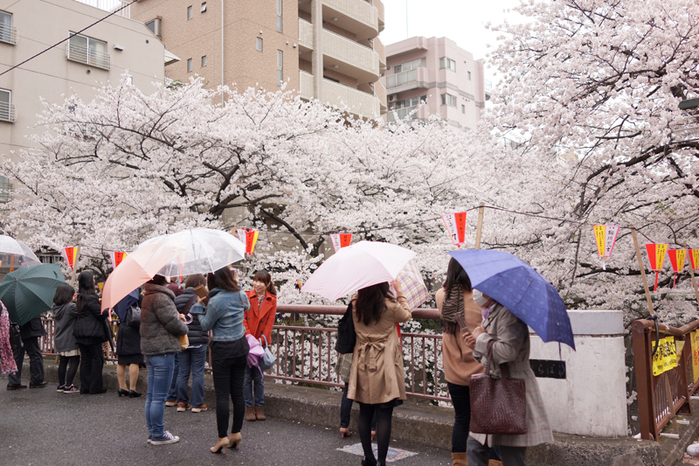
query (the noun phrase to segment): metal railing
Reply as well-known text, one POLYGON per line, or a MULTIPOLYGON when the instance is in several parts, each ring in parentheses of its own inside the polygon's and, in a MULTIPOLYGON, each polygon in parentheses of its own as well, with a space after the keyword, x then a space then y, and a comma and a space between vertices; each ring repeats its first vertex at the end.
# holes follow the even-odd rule
POLYGON ((17 28, 13 26, 2 23, 0 23, 0 41, 3 42, 14 45, 16 45, 17 41, 17 28))
MULTIPOLYGON (((658 325, 657 338, 674 337, 675 342, 683 342, 681 351, 677 352, 677 366, 656 375, 653 372, 654 349, 656 344, 656 331, 655 322, 641 319, 632 323, 634 362, 636 379, 641 437, 650 440, 659 440, 662 432, 678 413, 692 413, 690 397, 699 387, 699 347, 693 348, 693 340, 699 341, 699 319, 678 329, 662 324, 658 325)), ((656 359, 661 358, 663 354, 655 354, 656 359)), ((672 427, 677 431, 677 424, 672 427)))
MULTIPOLYGON (((334 349, 337 331, 336 325, 322 325, 308 324, 308 319, 332 317, 337 318, 346 312, 344 306, 278 305, 278 312, 292 315, 291 321, 281 325, 274 325, 270 350, 277 356, 274 366, 266 372, 266 377, 290 384, 304 384, 329 387, 343 387, 344 383, 340 379, 336 369, 338 354, 334 349)), ((441 334, 403 333, 402 338, 406 391, 407 396, 423 399, 445 402, 450 402, 442 369, 441 334)), ((54 338, 55 324, 52 318, 43 318, 48 335, 42 338, 40 343, 43 354, 55 354, 54 338)), ((418 309, 413 312, 413 319, 439 319, 439 312, 434 309, 418 309)), ((109 354, 106 360, 116 362, 116 355, 109 354)), ((111 323, 116 334, 116 320, 111 323)))
POLYGON ((0 102, 0 121, 12 122, 16 122, 16 108, 14 104, 6 102, 0 102))
POLYGON ((69 60, 96 67, 108 70, 111 68, 111 57, 109 53, 102 52, 69 42, 66 46, 67 57, 69 60))

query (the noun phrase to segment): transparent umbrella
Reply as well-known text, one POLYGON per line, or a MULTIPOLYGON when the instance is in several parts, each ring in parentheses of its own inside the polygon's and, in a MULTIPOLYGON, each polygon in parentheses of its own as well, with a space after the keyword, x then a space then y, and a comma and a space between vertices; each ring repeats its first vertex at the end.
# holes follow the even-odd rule
POLYGON ((5 235, 0 235, 0 261, 4 264, 10 265, 13 260, 17 267, 18 267, 22 264, 30 262, 39 262, 39 260, 29 247, 20 241, 5 235))
POLYGON ((102 300, 102 310, 111 308, 133 290, 157 275, 168 276, 185 276, 198 273, 210 273, 245 258, 245 247, 242 242, 227 232, 202 228, 194 228, 149 239, 137 247, 135 251, 127 256, 108 278, 104 286, 102 300))

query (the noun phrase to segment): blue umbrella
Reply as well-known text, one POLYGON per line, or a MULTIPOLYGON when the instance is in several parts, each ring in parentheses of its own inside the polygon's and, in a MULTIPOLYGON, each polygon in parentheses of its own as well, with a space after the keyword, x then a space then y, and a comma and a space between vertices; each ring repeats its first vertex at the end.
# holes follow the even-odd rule
POLYGON ((139 296, 139 289, 137 288, 123 298, 115 305, 113 309, 116 314, 121 322, 123 322, 126 316, 126 310, 134 304, 138 302, 139 296))
POLYGON ((554 287, 534 269, 523 261, 508 253, 502 251, 477 249, 448 252, 462 266, 469 276, 472 286, 500 303, 533 329, 545 342, 554 341, 565 343, 575 350, 575 346, 570 321, 563 301, 554 287))

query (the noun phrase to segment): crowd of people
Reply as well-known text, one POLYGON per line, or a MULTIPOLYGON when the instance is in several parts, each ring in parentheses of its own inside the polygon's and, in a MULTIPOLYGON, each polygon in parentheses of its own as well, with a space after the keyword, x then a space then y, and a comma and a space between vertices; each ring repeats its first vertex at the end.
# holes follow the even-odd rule
MULTIPOLYGON (((176 444, 180 438, 165 429, 164 414, 166 406, 196 413, 209 410, 204 403, 204 368, 209 351, 214 384, 217 440, 210 450, 216 454, 241 447, 243 421, 264 421, 264 373, 249 362, 250 341, 268 346, 277 310, 276 290, 270 274, 262 269, 253 275, 253 290, 241 291, 236 270, 227 266, 207 275, 189 275, 182 289, 167 277, 157 275, 119 303, 127 309, 117 328, 118 396, 141 397, 137 389, 139 370, 146 365, 148 378, 144 409, 150 445, 176 444), (233 404, 232 422, 229 399, 233 404)), ((529 333, 526 325, 501 304, 472 288, 468 275, 454 258, 450 259, 444 284, 435 295, 442 322, 442 352, 445 377, 454 409, 452 437, 452 464, 477 466, 500 460, 505 466, 525 464, 526 447, 553 441, 536 380, 529 364, 529 333), (499 377, 499 370, 508 370, 511 377, 525 380, 527 433, 516 435, 486 435, 470 432, 470 377, 483 372, 482 360, 488 353, 493 358, 489 375, 499 377)), ((406 399, 402 346, 397 325, 413 318, 399 281, 376 284, 359 290, 351 298, 350 308, 356 341, 352 353, 342 355, 340 365, 346 366, 340 430, 342 437, 349 436, 349 411, 352 401, 359 403, 358 431, 364 453, 362 466, 385 465, 390 441, 393 410, 406 399), (377 457, 371 448, 374 435, 378 444, 377 457)), ((105 392, 102 376, 107 313, 102 313, 93 275, 86 271, 79 275, 77 292, 68 284, 57 287, 52 312, 56 323, 55 346, 59 356, 58 391, 64 393, 99 394, 105 392), (80 366, 80 389, 73 383, 80 366)), ((27 387, 21 384, 21 368, 25 353, 30 357, 31 389, 45 386, 39 338, 47 333, 38 317, 21 327, 22 344, 13 355, 18 369, 9 376, 8 391, 27 387)))

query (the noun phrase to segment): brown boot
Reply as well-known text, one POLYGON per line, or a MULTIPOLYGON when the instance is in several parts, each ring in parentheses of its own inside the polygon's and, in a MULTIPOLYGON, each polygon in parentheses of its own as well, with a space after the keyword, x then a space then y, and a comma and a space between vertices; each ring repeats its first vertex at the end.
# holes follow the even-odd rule
POLYGON ((497 460, 490 459, 488 465, 489 466, 503 466, 503 464, 501 461, 497 460))
POLYGON ((255 407, 253 406, 249 407, 246 407, 246 420, 249 421, 254 421, 256 420, 255 407))
POLYGON ((254 406, 254 410, 256 419, 260 421, 264 421, 266 418, 266 417, 263 412, 263 407, 261 406, 254 406))
POLYGON ((466 466, 468 465, 467 458, 467 453, 465 452, 455 452, 457 453, 452 453, 452 466, 466 466))

